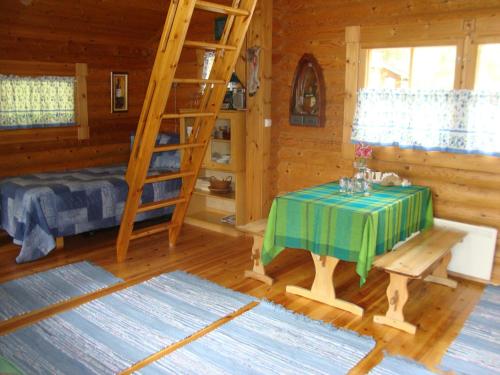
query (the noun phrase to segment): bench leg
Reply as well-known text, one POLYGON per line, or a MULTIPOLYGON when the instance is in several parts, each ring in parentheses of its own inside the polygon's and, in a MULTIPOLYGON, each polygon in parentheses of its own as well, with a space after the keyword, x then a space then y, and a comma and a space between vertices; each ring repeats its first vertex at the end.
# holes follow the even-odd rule
POLYGON ((451 251, 445 256, 443 257, 438 265, 434 270, 431 275, 428 275, 424 280, 428 282, 432 282, 453 288, 453 289, 457 287, 457 282, 454 280, 448 278, 447 268, 451 259, 451 251))
POLYGON ((379 315, 374 315, 374 322, 377 323, 387 325, 402 330, 411 334, 416 334, 416 326, 404 320, 403 309, 408 299, 408 288, 407 290, 408 277, 392 273, 390 273, 390 282, 387 289, 388 309, 385 316, 379 315))
POLYGON ((252 252, 253 270, 246 270, 243 275, 247 278, 252 278, 260 281, 265 283, 269 285, 273 284, 274 280, 266 274, 264 266, 261 261, 260 256, 263 243, 263 236, 254 235, 253 247, 252 248, 252 252))
POLYGON ((64 237, 56 237, 56 248, 57 250, 65 248, 64 247, 64 237))
POLYGON ((321 256, 311 253, 313 258, 316 273, 311 290, 296 286, 287 286, 285 292, 298 295, 347 311, 359 316, 362 316, 364 311, 361 307, 349 302, 336 298, 334 283, 332 279, 334 271, 339 261, 338 258, 327 256, 321 256))

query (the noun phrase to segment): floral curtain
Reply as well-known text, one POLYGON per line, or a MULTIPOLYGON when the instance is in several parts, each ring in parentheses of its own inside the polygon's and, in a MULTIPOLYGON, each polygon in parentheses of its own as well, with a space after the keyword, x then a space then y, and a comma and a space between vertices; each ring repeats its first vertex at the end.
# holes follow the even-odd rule
POLYGON ((373 89, 361 89, 358 93, 357 108, 353 124, 352 139, 354 143, 362 142, 374 145, 397 146, 401 147, 462 153, 474 153, 500 156, 500 91, 445 90, 374 89, 373 89))
POLYGON ((75 125, 75 77, 60 77, 54 76, 32 77, 9 76, 0 74, 0 130, 40 127, 66 126, 75 125))

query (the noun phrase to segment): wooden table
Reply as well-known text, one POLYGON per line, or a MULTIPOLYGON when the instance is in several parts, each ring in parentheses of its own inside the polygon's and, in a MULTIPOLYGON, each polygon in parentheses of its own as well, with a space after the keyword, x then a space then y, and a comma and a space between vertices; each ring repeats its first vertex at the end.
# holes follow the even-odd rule
POLYGON ((375 256, 392 249, 395 244, 405 239, 413 233, 433 225, 432 206, 432 197, 428 188, 419 186, 405 187, 383 187, 376 184, 370 197, 359 194, 349 195, 340 193, 338 183, 333 182, 280 196, 274 199, 268 219, 261 256, 262 264, 266 265, 285 248, 302 248, 310 251, 313 258, 316 273, 311 289, 307 289, 296 286, 287 286, 286 291, 348 311, 359 316, 363 316, 363 308, 336 297, 333 275, 339 260, 356 262, 356 271, 359 275, 363 284, 375 256))

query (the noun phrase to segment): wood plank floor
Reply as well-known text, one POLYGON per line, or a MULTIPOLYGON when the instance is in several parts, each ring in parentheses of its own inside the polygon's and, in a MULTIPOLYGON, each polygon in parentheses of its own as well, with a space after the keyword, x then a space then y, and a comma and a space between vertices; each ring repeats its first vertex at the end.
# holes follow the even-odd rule
POLYGON ((251 267, 250 253, 252 238, 243 236, 235 238, 185 225, 175 249, 169 249, 167 239, 161 234, 137 240, 132 243, 126 263, 118 264, 115 259, 114 243, 117 233, 116 229, 99 231, 94 236, 82 235, 65 238, 65 249, 57 250, 44 259, 27 264, 17 265, 14 260, 19 250, 4 233, 0 235, 0 282, 81 260, 88 260, 127 280, 137 277, 180 269, 195 274, 229 288, 261 298, 266 298, 312 318, 330 322, 335 326, 349 329, 374 337, 377 342, 376 348, 350 373, 364 374, 381 360, 384 351, 394 354, 407 356, 432 367, 436 366, 449 345, 457 335, 467 317, 481 296, 483 285, 461 279, 456 290, 434 284, 412 281, 409 286, 410 298, 405 308, 407 320, 418 325, 418 330, 415 336, 371 322, 374 314, 385 313, 387 305, 385 292, 389 278, 382 272, 372 270, 365 285, 361 288, 352 263, 343 262, 338 266, 335 276, 338 297, 356 303, 365 309, 364 317, 360 318, 338 309, 285 293, 285 286, 291 284, 308 287, 312 284, 314 273, 312 260, 308 252, 299 250, 287 250, 280 254, 268 268, 269 273, 277 282, 271 287, 254 280, 243 278, 243 271, 251 267))

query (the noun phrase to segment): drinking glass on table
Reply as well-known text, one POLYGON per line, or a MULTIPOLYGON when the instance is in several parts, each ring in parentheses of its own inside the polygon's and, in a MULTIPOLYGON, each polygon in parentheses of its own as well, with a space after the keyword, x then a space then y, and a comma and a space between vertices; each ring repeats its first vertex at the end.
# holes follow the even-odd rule
POLYGON ((369 196, 371 192, 372 189, 371 182, 367 180, 364 180, 362 186, 362 190, 365 196, 369 196))
POLYGON ((342 177, 339 181, 339 189, 340 193, 349 193, 351 189, 352 183, 351 184, 351 179, 346 177, 342 177))

